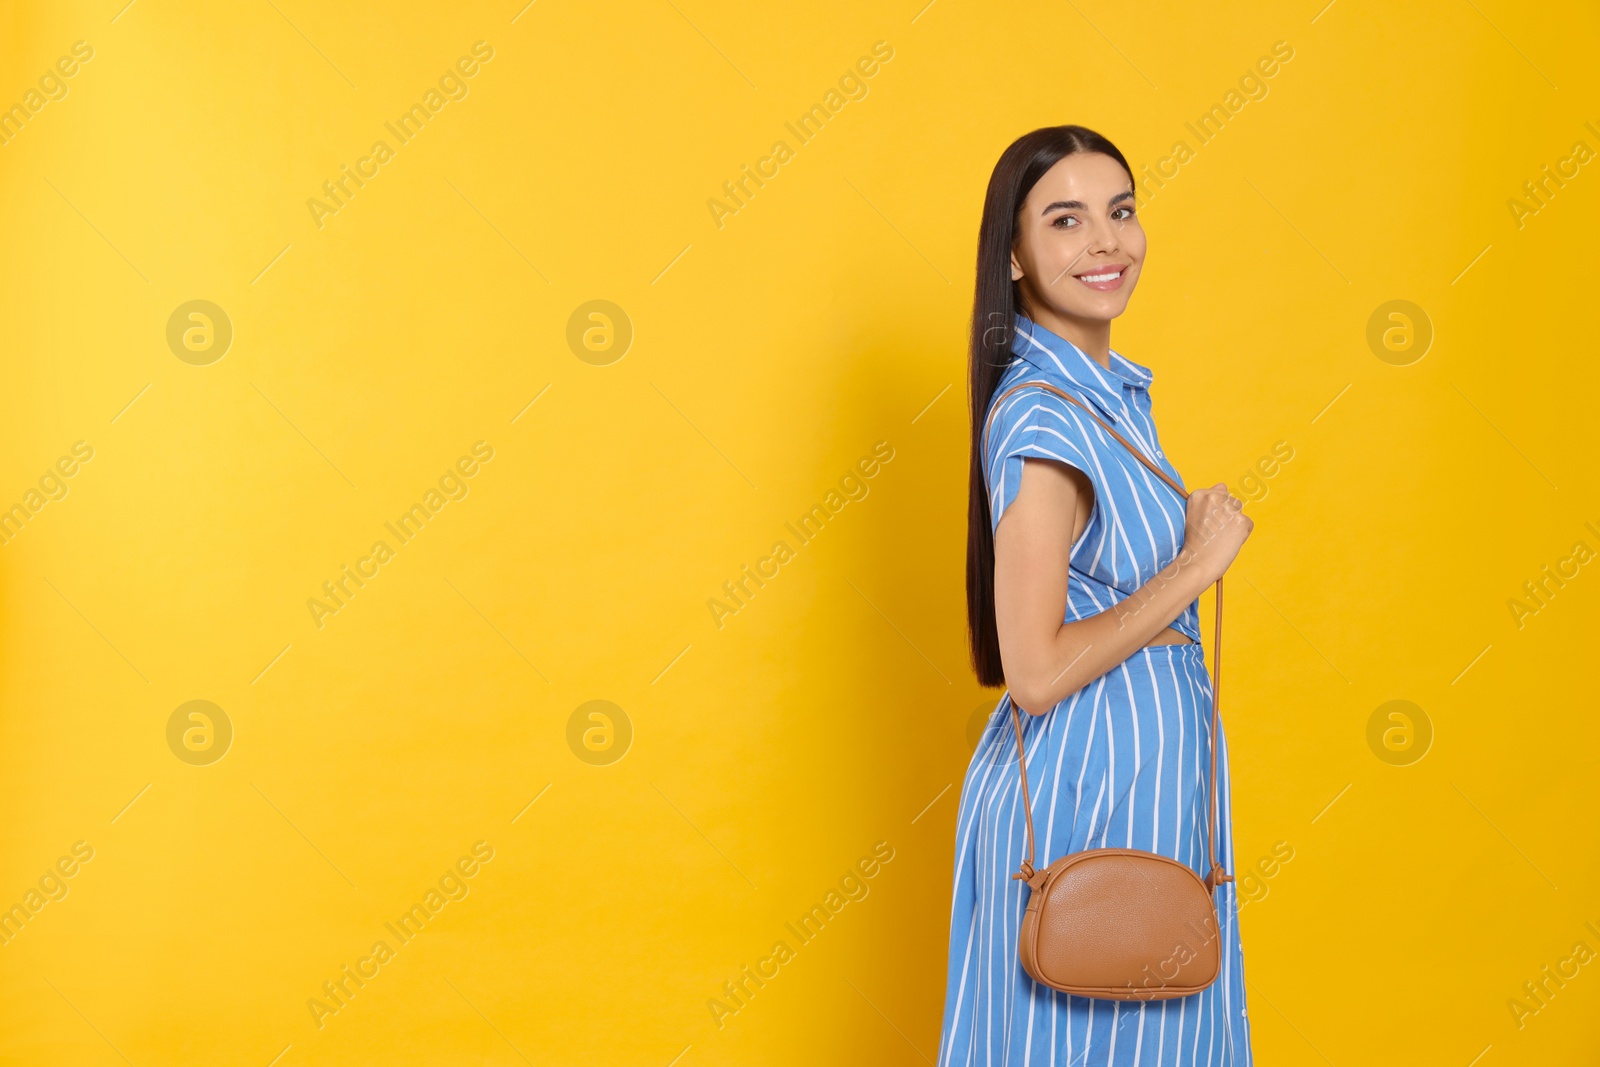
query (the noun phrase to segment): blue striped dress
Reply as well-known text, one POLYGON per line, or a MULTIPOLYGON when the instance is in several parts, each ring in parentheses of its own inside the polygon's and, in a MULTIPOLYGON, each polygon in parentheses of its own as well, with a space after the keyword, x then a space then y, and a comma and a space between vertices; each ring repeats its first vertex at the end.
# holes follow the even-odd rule
MULTIPOLYGON (((958 813, 946 997, 938 1067, 1098 1067, 1104 1065, 1243 1067, 1252 1063, 1234 883, 1223 883, 1214 894, 1222 940, 1222 971, 1214 985, 1192 996, 1148 1003, 1097 1000, 1064 994, 1033 982, 1018 962, 1018 931, 1030 890, 1012 877, 1024 855, 1024 827, 1010 701, 1000 699, 967 769, 958 813)), ((1138 848, 1182 860, 1203 877, 1206 871, 1211 691, 1194 601, 1171 624, 1197 643, 1146 646, 1039 717, 1022 713, 1040 868, 1067 852, 1099 847, 1138 848)), ((994 417, 984 460, 994 527, 1017 492, 1025 456, 1056 460, 1081 470, 1093 485, 1095 500, 1086 528, 1071 550, 1065 622, 1089 617, 1132 595, 1177 556, 1185 534, 1185 502, 1080 410, 1043 390, 1031 388, 1004 399, 994 417)), ((1179 482, 1183 480, 1162 453, 1151 413, 1151 371, 1112 351, 1110 372, 1064 339, 1018 315, 1009 366, 993 396, 1024 380, 1045 380, 1081 400, 1179 482)), ((1218 736, 1218 856, 1226 871, 1234 872, 1226 743, 1218 736)))

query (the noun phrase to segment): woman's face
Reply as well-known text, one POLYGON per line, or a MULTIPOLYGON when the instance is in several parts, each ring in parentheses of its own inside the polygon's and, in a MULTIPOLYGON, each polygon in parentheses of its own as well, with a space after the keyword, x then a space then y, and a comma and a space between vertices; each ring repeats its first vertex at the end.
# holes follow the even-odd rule
POLYGON ((1133 184, 1127 172, 1112 157, 1099 153, 1075 153, 1054 164, 1028 193, 1017 220, 1012 255, 1012 279, 1020 284, 1026 314, 1048 327, 1050 319, 1109 321, 1123 313, 1137 283, 1146 249, 1146 237, 1135 214, 1133 184))

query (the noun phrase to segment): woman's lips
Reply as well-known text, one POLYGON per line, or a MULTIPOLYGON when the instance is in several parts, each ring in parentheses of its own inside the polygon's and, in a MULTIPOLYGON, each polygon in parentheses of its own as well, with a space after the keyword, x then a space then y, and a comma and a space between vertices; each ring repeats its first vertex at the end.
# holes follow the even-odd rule
POLYGON ((1103 268, 1075 276, 1079 282, 1088 287, 1100 291, 1113 291, 1119 288, 1123 282, 1127 268, 1126 264, 1118 266, 1103 268))

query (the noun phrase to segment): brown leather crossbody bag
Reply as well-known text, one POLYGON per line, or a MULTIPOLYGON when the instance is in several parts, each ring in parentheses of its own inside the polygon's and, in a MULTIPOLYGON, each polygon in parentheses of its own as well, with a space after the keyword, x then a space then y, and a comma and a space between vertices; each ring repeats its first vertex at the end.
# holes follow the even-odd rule
MULTIPOLYGON (((1234 880, 1217 861, 1216 845, 1222 582, 1216 581, 1216 614, 1212 663, 1211 760, 1207 838, 1210 867, 1204 880, 1183 862, 1147 851, 1121 848, 1097 848, 1064 855, 1041 870, 1034 868, 1034 831, 1026 769, 1022 721, 1016 703, 1010 700, 1026 819, 1026 855, 1013 879, 1025 880, 1031 893, 1021 928, 1019 951, 1022 967, 1035 981, 1061 992, 1092 998, 1132 1001, 1162 1000, 1192 995, 1210 986, 1220 974, 1222 944, 1213 894, 1217 885, 1234 880)), ((994 401, 985 427, 984 444, 1001 400, 1022 389, 1040 387, 1081 408, 1150 470, 1186 499, 1190 493, 1078 400, 1047 382, 1031 381, 1014 386, 994 401)))

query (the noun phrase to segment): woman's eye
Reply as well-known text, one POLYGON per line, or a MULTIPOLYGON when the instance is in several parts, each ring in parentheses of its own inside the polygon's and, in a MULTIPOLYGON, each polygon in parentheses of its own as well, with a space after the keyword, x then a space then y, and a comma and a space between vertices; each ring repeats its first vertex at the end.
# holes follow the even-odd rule
POLYGON ((1052 225, 1057 228, 1065 229, 1078 225, 1078 221, 1074 216, 1068 215, 1064 215, 1053 220, 1052 225))
POLYGON ((1125 221, 1133 216, 1135 213, 1133 209, 1129 207, 1122 207, 1115 210, 1113 214, 1113 219, 1120 221, 1125 221))

